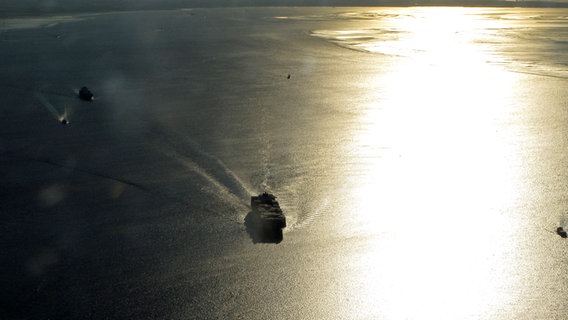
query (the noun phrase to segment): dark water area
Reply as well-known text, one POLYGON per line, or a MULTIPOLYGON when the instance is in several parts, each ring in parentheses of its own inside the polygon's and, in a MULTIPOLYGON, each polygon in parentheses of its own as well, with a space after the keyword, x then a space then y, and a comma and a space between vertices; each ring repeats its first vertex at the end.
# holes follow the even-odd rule
POLYGON ((219 318, 268 319, 560 319, 567 311, 566 241, 554 230, 566 226, 567 103, 565 56, 566 11, 557 9, 372 8, 232 8, 128 12, 6 19, 0 25, 0 260, 0 319, 196 319, 219 318), (245 224, 251 196, 266 191, 276 194, 288 221, 281 235, 266 238, 245 224), (83 85, 94 93, 94 101, 83 101, 76 96, 83 85))

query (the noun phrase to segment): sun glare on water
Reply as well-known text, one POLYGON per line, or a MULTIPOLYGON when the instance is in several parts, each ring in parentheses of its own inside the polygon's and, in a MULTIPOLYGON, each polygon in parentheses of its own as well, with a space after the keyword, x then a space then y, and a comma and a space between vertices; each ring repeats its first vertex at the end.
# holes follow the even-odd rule
MULTIPOLYGON (((369 84, 369 98, 361 111, 358 126, 354 127, 353 156, 356 160, 352 172, 365 172, 364 177, 356 176, 352 193, 349 211, 357 219, 354 223, 367 236, 366 247, 354 258, 352 279, 353 291, 377 302, 372 305, 356 306, 358 314, 387 314, 386 319, 472 319, 487 318, 515 300, 502 289, 512 286, 508 261, 515 245, 507 231, 513 221, 509 213, 521 189, 515 178, 520 167, 514 147, 507 141, 515 131, 505 123, 511 112, 508 100, 515 92, 515 75, 487 63, 487 53, 473 41, 480 24, 466 9, 448 9, 432 8, 394 19, 389 28, 400 33, 396 40, 366 42, 360 45, 368 52, 381 53, 385 51, 400 53, 386 73, 382 70, 375 75, 361 80, 369 84)), ((370 20, 369 30, 375 28, 370 20)))

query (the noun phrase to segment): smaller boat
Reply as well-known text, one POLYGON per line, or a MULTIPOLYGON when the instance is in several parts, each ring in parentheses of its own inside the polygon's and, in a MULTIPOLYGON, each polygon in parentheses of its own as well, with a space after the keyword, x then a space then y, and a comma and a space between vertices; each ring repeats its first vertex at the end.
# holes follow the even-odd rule
POLYGON ((563 238, 568 238, 568 235, 567 231, 562 228, 564 227, 558 227, 556 231, 559 236, 563 238))
POLYGON ((70 122, 65 118, 61 118, 63 119, 60 119, 60 123, 64 125, 66 125, 70 122))
POLYGON ((81 100, 87 101, 91 101, 94 99, 94 95, 93 94, 87 87, 83 86, 80 90, 78 95, 81 100))

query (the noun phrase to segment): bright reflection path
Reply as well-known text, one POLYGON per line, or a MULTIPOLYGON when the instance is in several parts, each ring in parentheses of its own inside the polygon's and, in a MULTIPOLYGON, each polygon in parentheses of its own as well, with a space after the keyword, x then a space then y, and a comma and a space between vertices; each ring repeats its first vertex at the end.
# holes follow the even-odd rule
POLYGON ((352 164, 354 176, 349 212, 356 220, 351 228, 359 228, 366 238, 365 245, 350 263, 353 271, 352 291, 377 304, 358 305, 356 314, 371 317, 379 312, 387 319, 478 319, 488 318, 514 302, 515 297, 502 289, 511 287, 514 281, 508 261, 515 245, 508 230, 514 223, 510 213, 521 190, 516 178, 521 167, 514 144, 515 128, 506 123, 511 114, 510 97, 515 94, 515 75, 485 63, 485 52, 472 41, 476 22, 458 9, 432 14, 398 20, 397 28, 405 31, 404 36, 394 42, 365 43, 365 51, 380 52, 385 44, 390 51, 403 52, 409 56, 395 58, 389 73, 377 72, 375 78, 360 80, 370 83, 369 101, 360 111, 360 123, 355 132, 351 151, 355 160, 352 164))

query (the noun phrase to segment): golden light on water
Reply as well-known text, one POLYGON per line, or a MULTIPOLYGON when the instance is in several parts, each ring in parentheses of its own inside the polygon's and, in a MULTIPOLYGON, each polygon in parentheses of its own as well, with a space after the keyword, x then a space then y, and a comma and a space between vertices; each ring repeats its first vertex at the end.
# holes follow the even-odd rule
POLYGON ((568 241, 557 228, 568 228, 568 8, 443 8, 251 7, 105 12, 104 6, 94 14, 57 21, 32 18, 0 26, 5 80, 1 86, 4 115, 0 140, 0 217, 3 282, 4 319, 80 318, 89 313, 100 318, 247 319, 509 320, 563 319, 568 311, 568 241), (288 221, 284 232, 248 224, 250 196, 266 191, 275 194, 288 221), (102 97, 87 106, 68 90, 84 81, 102 97), (54 121, 71 120, 66 127, 54 121))
MULTIPOLYGON (((473 40, 476 21, 471 20, 465 9, 450 9, 431 15, 401 19, 396 27, 406 32, 401 41, 386 43, 391 51, 415 53, 394 59, 390 70, 362 80, 370 84, 368 104, 362 107, 352 146, 353 157, 358 160, 353 171, 366 173, 355 180, 349 212, 357 217, 355 223, 366 236, 365 247, 353 258, 352 289, 377 304, 357 307, 357 314, 371 316, 378 309, 390 319, 480 319, 497 312, 505 306, 514 302, 514 297, 502 290, 511 286, 509 259, 515 245, 507 230, 514 224, 510 212, 520 191, 516 177, 521 166, 514 146, 509 140, 515 133, 506 120, 512 111, 509 100, 515 93, 515 75, 487 62, 486 53, 473 40)), ((381 41, 372 44, 366 43, 366 52, 381 52, 381 41)))

